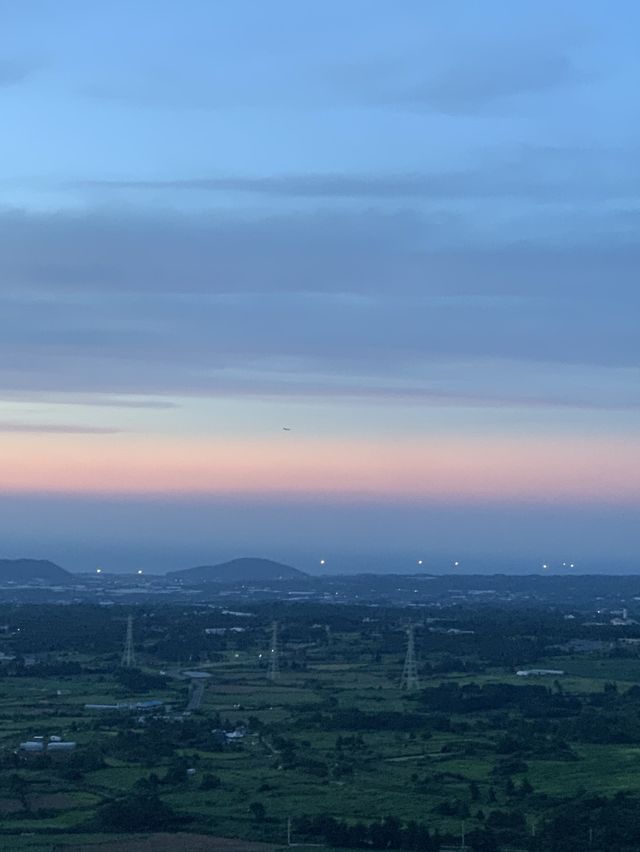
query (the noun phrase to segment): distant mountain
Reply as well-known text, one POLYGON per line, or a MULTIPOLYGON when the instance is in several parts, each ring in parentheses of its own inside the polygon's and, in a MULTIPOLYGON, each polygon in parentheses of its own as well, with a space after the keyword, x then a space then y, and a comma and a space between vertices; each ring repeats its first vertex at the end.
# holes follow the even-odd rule
POLYGON ((296 568, 267 559, 250 557, 248 558, 239 558, 217 565, 205 565, 168 573, 169 578, 199 582, 218 582, 222 583, 304 579, 309 576, 296 568))
POLYGON ((72 574, 50 560, 26 559, 0 559, 0 582, 28 582, 38 580, 48 584, 58 584, 70 582, 73 578, 72 574))

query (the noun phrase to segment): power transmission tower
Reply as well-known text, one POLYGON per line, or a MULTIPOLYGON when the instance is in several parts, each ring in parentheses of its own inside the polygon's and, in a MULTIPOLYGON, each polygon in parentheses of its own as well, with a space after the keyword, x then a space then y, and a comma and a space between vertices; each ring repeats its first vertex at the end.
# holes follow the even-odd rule
POLYGON ((123 667, 130 668, 135 665, 135 654, 133 640, 133 617, 130 613, 127 620, 127 629, 121 664, 123 667))
POLYGON ((269 663, 267 675, 269 680, 274 681, 278 679, 279 673, 279 655, 278 632, 278 623, 274 620, 272 627, 271 641, 269 663))
POLYGON ((410 625, 407 629, 407 649, 401 681, 402 688, 408 691, 414 691, 420 689, 420 684, 417 671, 417 667, 415 655, 415 625, 410 625))

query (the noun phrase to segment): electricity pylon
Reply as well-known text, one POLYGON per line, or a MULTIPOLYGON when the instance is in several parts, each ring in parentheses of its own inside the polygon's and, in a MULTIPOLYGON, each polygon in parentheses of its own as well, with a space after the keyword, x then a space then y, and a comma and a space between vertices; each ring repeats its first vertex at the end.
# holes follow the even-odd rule
POLYGON ((135 654, 133 640, 133 617, 130 613, 127 620, 127 629, 121 663, 122 667, 130 668, 135 665, 135 654))
POLYGON ((267 676, 269 680, 274 681, 278 679, 279 673, 279 655, 278 632, 278 624, 275 620, 272 625, 272 629, 269 662, 267 676))
POLYGON ((415 691, 420 689, 420 685, 415 654, 415 625, 410 625, 407 629, 407 649, 401 681, 401 686, 404 690, 411 691, 415 691))

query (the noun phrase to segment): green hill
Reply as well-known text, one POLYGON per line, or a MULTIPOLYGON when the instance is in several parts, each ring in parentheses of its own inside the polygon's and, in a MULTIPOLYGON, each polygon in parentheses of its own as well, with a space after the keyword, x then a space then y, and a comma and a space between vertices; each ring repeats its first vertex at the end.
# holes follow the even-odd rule
POLYGON ((46 560, 22 558, 23 559, 0 559, 0 582, 27 582, 40 581, 47 584, 60 584, 70 582, 73 578, 72 574, 53 562, 46 560))
POLYGON ((198 582, 217 582, 224 583, 303 579, 309 575, 291 566, 267 559, 254 557, 246 557, 236 559, 216 565, 204 565, 169 573, 167 576, 177 580, 184 580, 198 582))

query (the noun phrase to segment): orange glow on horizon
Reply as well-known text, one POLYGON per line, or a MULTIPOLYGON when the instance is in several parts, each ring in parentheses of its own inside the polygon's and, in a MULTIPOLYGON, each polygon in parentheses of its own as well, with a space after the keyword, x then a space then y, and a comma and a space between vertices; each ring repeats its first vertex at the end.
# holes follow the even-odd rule
POLYGON ((338 497, 465 499, 480 501, 526 499, 626 502, 640 498, 640 442, 629 440, 612 445, 603 439, 517 439, 443 438, 420 441, 316 441, 312 440, 198 441, 156 437, 143 440, 129 436, 60 436, 8 435, 0 447, 0 490, 4 492, 48 492, 127 495, 143 494, 268 494, 332 495, 338 497))

